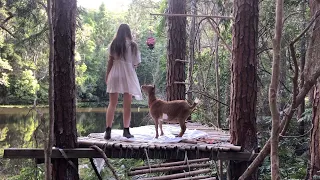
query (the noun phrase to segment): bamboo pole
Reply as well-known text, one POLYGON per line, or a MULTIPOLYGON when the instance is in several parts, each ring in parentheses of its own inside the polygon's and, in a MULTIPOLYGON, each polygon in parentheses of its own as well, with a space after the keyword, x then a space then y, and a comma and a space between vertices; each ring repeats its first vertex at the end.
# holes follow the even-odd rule
POLYGON ((164 172, 172 171, 185 170, 196 168, 201 168, 208 167, 211 165, 209 164, 192 164, 190 165, 183 165, 179 166, 165 167, 154 168, 138 170, 134 171, 130 171, 128 174, 129 176, 133 176, 136 175, 149 173, 164 172))
POLYGON ((158 177, 153 177, 141 179, 144 180, 164 180, 177 178, 181 178, 189 176, 192 176, 200 174, 207 173, 211 172, 211 169, 202 169, 204 170, 189 171, 191 172, 180 173, 171 175, 167 175, 158 177))
POLYGON ((211 15, 202 15, 186 14, 173 14, 157 13, 150 13, 150 15, 155 16, 161 16, 174 17, 172 16, 181 17, 197 17, 212 18, 230 19, 233 20, 234 18, 229 16, 225 16, 211 15))
MULTIPOLYGON (((200 180, 201 178, 201 180, 209 178, 212 178, 209 176, 196 176, 194 177, 189 177, 185 178, 173 179, 174 180, 200 180)), ((217 178, 212 179, 214 180, 217 178)))
MULTIPOLYGON (((152 165, 150 167, 148 166, 143 166, 130 169, 133 171, 136 170, 146 169, 151 167, 152 168, 167 167, 178 165, 181 165, 186 164, 186 161, 176 161, 178 162, 164 163, 152 165)), ((211 160, 208 158, 204 158, 200 159, 188 160, 189 165, 190 163, 194 163, 205 162, 211 160)))

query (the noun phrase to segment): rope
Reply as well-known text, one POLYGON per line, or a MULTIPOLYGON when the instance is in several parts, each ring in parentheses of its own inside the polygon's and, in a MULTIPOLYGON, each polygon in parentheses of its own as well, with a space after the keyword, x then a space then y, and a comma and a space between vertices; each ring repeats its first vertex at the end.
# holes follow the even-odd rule
POLYGON ((78 171, 78 169, 75 165, 67 156, 63 149, 57 148, 62 155, 66 161, 68 161, 69 164, 77 171, 78 171))
POLYGON ((189 167, 189 173, 191 171, 189 162, 187 154, 187 151, 185 151, 185 160, 183 160, 187 162, 188 169, 189 167))
POLYGON ((313 127, 313 124, 310 129, 305 133, 301 135, 295 136, 286 136, 279 134, 279 137, 286 138, 301 138, 307 135, 312 131, 313 127))
POLYGON ((91 146, 91 148, 99 152, 102 156, 105 161, 105 162, 111 171, 114 176, 116 180, 120 180, 120 179, 116 173, 116 172, 112 165, 110 164, 108 159, 104 151, 97 146, 98 145, 95 145, 91 146))
POLYGON ((151 173, 151 168, 150 161, 148 155, 148 153, 145 147, 144 150, 144 151, 146 155, 147 161, 149 168, 149 173, 151 173))
POLYGON ((249 157, 248 161, 251 161, 252 160, 254 155, 255 155, 255 150, 253 150, 250 157, 249 157))
POLYGON ((97 169, 96 165, 94 163, 93 158, 89 158, 90 160, 90 162, 99 180, 103 180, 100 174, 97 169))

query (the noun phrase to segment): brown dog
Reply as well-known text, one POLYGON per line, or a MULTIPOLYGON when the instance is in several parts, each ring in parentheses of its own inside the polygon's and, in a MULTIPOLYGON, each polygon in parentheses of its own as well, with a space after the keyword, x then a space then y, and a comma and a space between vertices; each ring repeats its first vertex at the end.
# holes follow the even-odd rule
POLYGON ((150 113, 155 122, 156 136, 157 139, 158 137, 158 123, 161 131, 161 135, 163 135, 164 134, 162 128, 162 121, 170 123, 175 122, 179 122, 181 129, 180 133, 179 133, 178 137, 182 137, 186 130, 186 127, 185 122, 192 112, 198 103, 199 100, 197 98, 191 106, 187 101, 183 100, 165 101, 156 98, 155 93, 155 86, 149 85, 142 85, 141 89, 148 95, 148 103, 150 111, 150 113))

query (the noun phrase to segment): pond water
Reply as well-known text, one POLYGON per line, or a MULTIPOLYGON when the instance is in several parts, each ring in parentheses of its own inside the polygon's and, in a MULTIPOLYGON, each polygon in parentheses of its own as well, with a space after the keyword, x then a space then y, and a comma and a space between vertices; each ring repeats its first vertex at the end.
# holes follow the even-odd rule
MULTIPOLYGON (((43 147, 43 141, 45 136, 44 132, 46 132, 48 121, 48 108, 42 108, 38 109, 43 113, 44 120, 40 120, 39 115, 35 111, 31 111, 27 108, 0 108, 0 179, 6 179, 12 175, 13 176, 21 173, 21 169, 25 168, 31 160, 16 160, 2 159, 4 148, 38 148, 43 147)), ((77 130, 78 136, 86 136, 91 133, 96 132, 105 132, 105 116, 106 108, 77 108, 76 119, 77 117, 77 130)), ((136 127, 144 125, 151 124, 151 122, 148 117, 148 108, 132 108, 131 127, 136 127)), ((122 109, 117 109, 113 125, 113 128, 118 129, 123 128, 122 117, 122 109)))

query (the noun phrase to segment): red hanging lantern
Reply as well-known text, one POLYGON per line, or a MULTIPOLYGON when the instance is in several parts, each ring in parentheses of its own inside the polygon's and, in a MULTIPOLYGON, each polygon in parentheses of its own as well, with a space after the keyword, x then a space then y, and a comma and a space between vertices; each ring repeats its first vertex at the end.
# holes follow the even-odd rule
POLYGON ((154 49, 155 43, 155 38, 153 37, 148 37, 147 41, 146 42, 147 46, 148 44, 149 49, 154 49))
POLYGON ((154 49, 155 43, 156 41, 154 37, 153 38, 153 33, 150 29, 149 33, 149 37, 147 39, 146 43, 149 49, 152 49, 150 50, 154 49))

